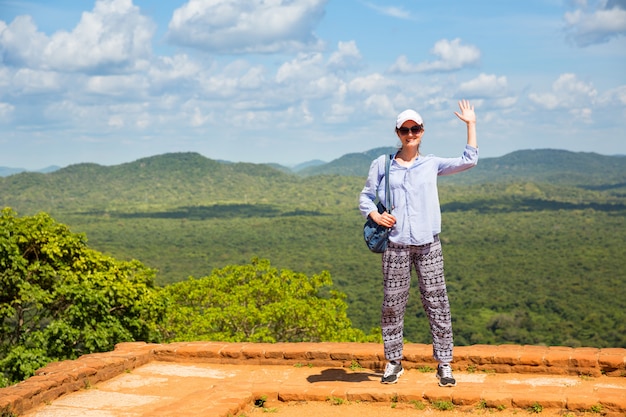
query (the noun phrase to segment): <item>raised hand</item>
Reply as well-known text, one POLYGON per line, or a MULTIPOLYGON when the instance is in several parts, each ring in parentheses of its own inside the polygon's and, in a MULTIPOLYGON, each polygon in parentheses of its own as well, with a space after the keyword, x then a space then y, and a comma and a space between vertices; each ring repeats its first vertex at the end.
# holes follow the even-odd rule
POLYGON ((456 112, 455 113, 456 116, 467 124, 476 122, 476 116, 474 110, 474 106, 470 104, 469 100, 459 100, 459 107, 462 113, 456 112))

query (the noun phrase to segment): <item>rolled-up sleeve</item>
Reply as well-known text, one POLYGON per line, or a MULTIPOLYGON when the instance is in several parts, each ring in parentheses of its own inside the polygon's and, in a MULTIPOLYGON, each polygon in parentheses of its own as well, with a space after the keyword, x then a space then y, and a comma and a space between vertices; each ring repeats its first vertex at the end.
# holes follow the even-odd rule
POLYGON ((443 158, 439 159, 438 175, 448 175, 453 174, 467 170, 475 166, 478 162, 478 149, 469 145, 466 145, 462 156, 458 158, 443 158))

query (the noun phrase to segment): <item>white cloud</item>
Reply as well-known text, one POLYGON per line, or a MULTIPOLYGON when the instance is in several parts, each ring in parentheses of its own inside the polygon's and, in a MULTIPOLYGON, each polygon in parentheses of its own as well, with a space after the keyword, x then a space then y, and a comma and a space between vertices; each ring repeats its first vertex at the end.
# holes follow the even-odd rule
POLYGON ((193 61, 185 53, 172 56, 167 56, 159 57, 153 60, 151 65, 147 72, 152 88, 161 89, 168 86, 175 89, 180 89, 182 84, 183 86, 196 79, 202 70, 202 66, 198 63, 193 61))
POLYGON ((335 124, 339 123, 343 123, 347 122, 355 110, 352 106, 347 105, 342 102, 337 103, 333 103, 329 111, 323 114, 326 122, 335 124))
POLYGON ((290 80, 299 80, 315 78, 322 76, 324 73, 324 68, 323 55, 319 53, 312 53, 308 54, 300 54, 294 59, 281 65, 276 74, 276 81, 279 83, 283 83, 290 80))
POLYGON ((151 41, 155 28, 153 22, 141 15, 138 7, 133 5, 131 0, 98 0, 95 5, 93 12, 84 12, 79 23, 72 32, 57 32, 52 37, 44 52, 47 62, 50 67, 60 71, 90 71, 107 73, 120 71, 133 70, 141 58, 145 58, 151 55, 151 41))
POLYGON ((89 106, 65 99, 52 103, 46 106, 43 113, 44 119, 56 122, 54 123, 71 121, 76 126, 81 126, 88 125, 92 128, 100 125, 106 114, 103 110, 103 106, 89 106))
POLYGON ((381 6, 374 4, 370 2, 366 2, 365 5, 375 11, 386 16, 402 19, 411 19, 410 13, 404 9, 400 7, 392 6, 381 6))
POLYGON ((0 87, 7 87, 12 84, 12 79, 13 75, 11 71, 10 72, 8 68, 0 66, 0 87))
POLYGON ((395 82, 378 73, 375 73, 355 78, 349 81, 348 87, 351 92, 371 94, 377 92, 381 92, 386 91, 395 84, 395 82))
POLYGON ((459 89, 459 95, 467 98, 482 97, 501 97, 508 94, 508 84, 506 76, 498 76, 491 74, 491 75, 482 73, 476 78, 460 84, 459 89))
POLYGON ((344 70, 359 69, 362 58, 361 54, 354 40, 349 42, 338 42, 338 50, 332 53, 328 61, 328 68, 335 70, 344 70))
POLYGON ((137 74, 133 74, 131 75, 122 75, 94 76, 89 78, 85 86, 85 92, 111 96, 126 96, 131 95, 136 98, 149 88, 148 81, 145 76, 137 74))
POLYGON ((42 60, 43 51, 49 41, 45 34, 37 31, 37 27, 30 16, 17 16, 8 26, 4 21, 0 21, 0 51, 3 64, 18 67, 25 66, 31 68, 39 68, 42 60))
POLYGON ((15 110, 15 106, 9 103, 0 102, 0 122, 8 122, 10 121, 15 110))
POLYGON ((367 110, 372 113, 382 117, 389 117, 389 115, 393 115, 397 113, 393 101, 387 95, 383 94, 376 94, 367 98, 364 103, 367 110))
POLYGON ((80 72, 103 73, 126 71, 133 71, 146 63, 141 61, 151 55, 151 40, 155 27, 152 21, 140 14, 139 8, 133 5, 131 0, 97 0, 92 12, 83 12, 80 22, 71 32, 59 31, 49 37, 38 30, 30 16, 17 16, 9 26, 1 22, 0 28, 0 50, 6 65, 64 72, 80 72))
POLYGON ((491 102, 495 108, 504 108, 502 109, 510 108, 516 105, 518 101, 518 97, 502 97, 504 98, 500 98, 492 100, 491 102))
POLYGON ((167 36, 168 40, 174 44, 192 47, 211 52, 227 54, 250 53, 267 53, 316 49, 321 48, 321 44, 312 31, 324 15, 324 8, 328 0, 274 0, 270 1, 258 0, 190 0, 181 7, 175 10, 171 19, 167 36))
POLYGON ((622 109, 622 120, 626 115, 626 84, 599 94, 596 101, 598 108, 602 109, 601 113, 609 118, 613 118, 613 110, 622 109))
MULTIPOLYGON (((591 50, 558 49, 544 56, 545 50, 503 33, 495 50, 487 43, 479 48, 461 39, 434 37, 410 55, 390 37, 416 28, 409 22, 385 18, 363 7, 356 11, 340 1, 328 7, 328 21, 321 32, 330 38, 323 49, 314 34, 318 17, 329 2, 318 0, 187 0, 151 12, 156 17, 171 14, 169 41, 177 45, 155 45, 156 54, 151 51, 155 30, 152 20, 129 0, 92 0, 84 10, 76 7, 69 23, 22 16, 0 25, 0 137, 31 138, 22 132, 33 132, 60 146, 39 151, 43 154, 56 150, 83 138, 110 143, 110 153, 132 158, 126 150, 135 147, 136 154, 177 149, 196 149, 212 157, 227 158, 235 145, 242 150, 241 158, 253 160, 280 158, 292 152, 296 161, 310 153, 325 159, 322 147, 310 143, 333 142, 333 153, 378 146, 381 135, 393 134, 388 125, 398 111, 414 107, 425 116, 432 136, 435 126, 459 127, 454 112, 458 98, 469 98, 478 109, 484 135, 512 137, 506 129, 543 121, 542 136, 570 127, 572 119, 593 123, 613 137, 626 118, 626 86, 613 65, 623 63, 622 40, 591 50), (371 33, 345 25, 345 14, 334 13, 348 9, 355 14, 352 23, 363 25, 373 16, 380 25, 383 49, 369 44, 365 54, 362 43, 371 40, 371 33), (501 41, 513 46, 511 62, 476 70, 486 50, 501 52, 501 41), (540 60, 546 64, 539 72, 525 71, 540 60), (251 51, 251 55, 219 56, 210 52, 235 53, 251 51), (282 54, 259 56, 260 52, 274 51, 282 54), (379 70, 389 66, 398 57, 390 72, 379 70), (298 145, 291 140, 296 128, 298 145), (264 146, 274 151, 265 155, 264 146), (186 44, 199 49, 177 47, 186 44), (455 72, 472 66, 471 71, 455 72), (115 145, 124 149, 114 153, 115 145)), ((580 3, 580 12, 593 18, 594 10, 614 10, 615 4, 606 1, 601 7, 580 3)), ((409 14, 388 7, 377 9, 388 16, 408 18, 409 14)), ((436 24, 419 30, 443 34, 436 24)), ((558 11, 548 19, 558 22, 565 12, 558 11)), ((445 141, 440 141, 441 151, 449 151, 445 141)), ((439 153, 433 140, 429 152, 439 153)), ((501 152, 490 146, 482 144, 490 152, 501 152)), ((526 32, 511 28, 517 37, 526 32)), ((160 29, 167 30, 167 16, 160 29)))
POLYGON ((461 43, 461 39, 457 38, 451 41, 444 39, 437 41, 430 53, 440 58, 434 61, 413 64, 409 63, 407 58, 403 55, 399 57, 389 70, 392 73, 408 74, 422 72, 454 71, 469 66, 474 66, 479 63, 481 55, 480 51, 475 45, 465 45, 461 43))
POLYGON ((402 55, 397 58, 395 63, 391 67, 389 70, 390 73, 403 74, 408 74, 418 72, 416 64, 411 64, 408 59, 405 55, 402 55))
POLYGON ((191 116, 191 120, 190 122, 192 127, 198 127, 202 126, 208 122, 210 121, 210 117, 202 114, 202 112, 199 107, 195 107, 193 110, 193 115, 191 116))
POLYGON ((586 4, 582 5, 583 9, 577 9, 572 12, 567 12, 564 17, 567 35, 579 46, 584 47, 595 44, 608 42, 613 38, 626 35, 626 2, 622 1, 602 1, 597 10, 587 10, 586 4))
POLYGON ((567 73, 562 75, 553 83, 551 92, 543 93, 532 93, 528 96, 531 101, 546 110, 565 110, 570 114, 578 118, 582 118, 590 122, 593 106, 596 101, 597 91, 591 83, 586 83, 577 79, 576 74, 567 73))
POLYGON ((27 68, 23 68, 16 71, 13 77, 11 88, 18 91, 22 94, 33 94, 52 93, 61 91, 63 87, 63 81, 61 76, 56 72, 36 70, 27 68))
POLYGON ((125 125, 124 119, 123 119, 121 115, 114 115, 109 118, 108 122, 108 126, 110 127, 119 129, 124 127, 125 125))

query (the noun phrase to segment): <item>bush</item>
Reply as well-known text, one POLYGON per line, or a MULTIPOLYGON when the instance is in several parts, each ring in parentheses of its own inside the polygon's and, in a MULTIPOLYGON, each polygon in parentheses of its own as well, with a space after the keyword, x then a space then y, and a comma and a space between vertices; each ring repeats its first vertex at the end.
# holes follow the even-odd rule
POLYGON ((154 285, 155 272, 136 261, 119 261, 88 248, 84 235, 72 233, 67 226, 57 223, 47 214, 41 213, 31 217, 20 218, 8 207, 0 212, 0 285, 3 289, 0 298, 0 384, 14 383, 30 376, 40 367, 51 361, 71 359, 87 353, 111 350, 117 342, 141 340, 149 342, 160 341, 160 321, 165 311, 165 305, 154 285))

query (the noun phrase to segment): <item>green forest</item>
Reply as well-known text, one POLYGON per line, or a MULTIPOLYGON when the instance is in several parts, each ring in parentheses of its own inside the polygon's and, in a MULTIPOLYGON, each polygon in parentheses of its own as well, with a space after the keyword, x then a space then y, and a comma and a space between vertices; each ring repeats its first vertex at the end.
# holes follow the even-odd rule
MULTIPOLYGON (((350 166, 345 175, 332 163, 334 172, 300 175, 265 165, 217 162, 193 153, 162 155, 111 167, 88 164, 74 165, 52 173, 23 173, 0 179, 0 206, 12 208, 21 217, 44 212, 85 238, 87 246, 123 262, 137 260, 154 272, 154 285, 167 289, 174 284, 208 276, 225 267, 248 265, 253 259, 267 259, 274 268, 308 276, 329 275, 333 289, 343 293, 351 326, 364 334, 377 334, 382 294, 380 255, 369 253, 362 239, 363 219, 357 209, 358 194, 364 183, 370 153, 358 159, 358 167, 350 166)), ((551 150, 480 161, 475 173, 470 172, 440 179, 445 267, 457 345, 506 343, 626 348, 626 158, 561 152, 558 159, 551 150)), ((430 344, 428 326, 414 285, 405 324, 405 340, 430 344)))

